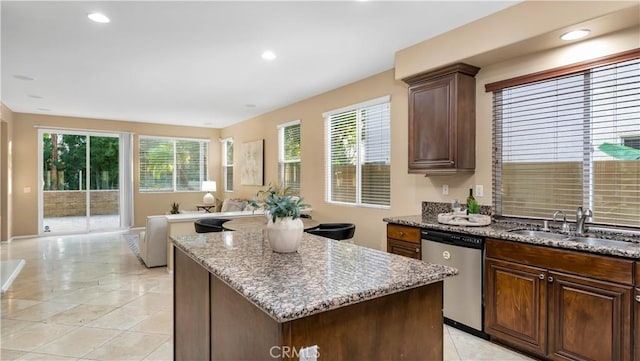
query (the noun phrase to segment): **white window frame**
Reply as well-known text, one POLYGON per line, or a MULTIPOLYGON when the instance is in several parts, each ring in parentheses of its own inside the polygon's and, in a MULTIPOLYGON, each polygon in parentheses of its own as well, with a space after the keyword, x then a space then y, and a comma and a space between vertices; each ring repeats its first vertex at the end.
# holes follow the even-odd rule
MULTIPOLYGON (((285 164, 290 163, 299 163, 301 166, 301 157, 294 160, 285 160, 285 153, 284 134, 287 127, 293 126, 301 124, 300 120, 296 120, 289 122, 278 125, 278 148, 279 170, 279 183, 286 187, 284 178, 285 174, 285 164)), ((300 141, 301 144, 301 138, 300 141)))
MULTIPOLYGON (((359 110, 373 106, 388 103, 390 108, 391 96, 387 95, 345 107, 322 113, 325 120, 325 149, 326 153, 325 168, 325 202, 329 204, 367 208, 386 209, 391 209, 391 189, 389 189, 389 205, 381 205, 365 203, 362 202, 361 167, 363 163, 362 145, 360 142, 362 133, 361 128, 361 118, 359 110), (356 201, 353 203, 349 202, 335 201, 331 199, 332 190, 331 179, 331 134, 331 117, 338 114, 356 110, 357 112, 356 128, 357 150, 356 183, 356 201)), ((389 138, 391 138, 391 124, 389 125, 389 138)), ((389 149, 389 166, 391 157, 391 149, 389 149)), ((389 108, 389 120, 391 121, 391 111, 389 108)))
MULTIPOLYGON (((231 164, 227 164, 227 145, 230 141, 234 147, 234 141, 232 137, 228 137, 230 138, 225 138, 220 140, 222 148, 222 167, 223 189, 224 192, 233 192, 233 178, 231 184, 228 184, 227 179, 227 174, 228 168, 233 168, 234 164, 233 159, 231 164)), ((235 155, 235 148, 234 150, 234 157, 235 155)))
MULTIPOLYGON (((138 189, 140 193, 181 193, 200 192, 200 190, 178 190, 177 187, 176 163, 177 158, 176 153, 176 141, 184 141, 199 142, 201 148, 205 143, 207 146, 207 152, 200 151, 200 164, 204 165, 204 170, 201 166, 199 173, 200 185, 203 181, 208 179, 208 163, 206 160, 208 153, 208 149, 210 145, 210 139, 189 138, 171 137, 160 136, 140 135, 138 138, 138 164, 140 165, 140 148, 142 139, 151 139, 173 141, 173 160, 174 170, 172 176, 172 190, 160 190, 156 191, 143 189, 140 183, 138 185, 138 189)), ((139 183, 140 181, 140 166, 138 170, 139 183)))

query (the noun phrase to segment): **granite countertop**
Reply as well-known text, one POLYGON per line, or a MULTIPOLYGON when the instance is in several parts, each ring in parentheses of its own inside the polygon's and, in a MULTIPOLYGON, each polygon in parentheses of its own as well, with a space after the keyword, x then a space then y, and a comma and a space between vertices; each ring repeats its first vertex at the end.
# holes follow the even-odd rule
POLYGON ((267 241, 263 241, 262 231, 240 230, 239 231, 172 236, 174 245, 276 320, 278 322, 285 322, 439 281, 457 274, 457 269, 441 265, 433 264, 359 246, 346 242, 341 242, 304 233, 300 248, 296 253, 282 254, 273 252, 267 241))
POLYGON ((507 231, 519 229, 537 229, 536 225, 510 221, 498 221, 486 226, 479 227, 467 226, 455 226, 438 223, 437 215, 410 215, 412 216, 390 217, 382 219, 386 222, 390 223, 459 233, 500 239, 545 246, 581 251, 592 253, 624 257, 640 260, 640 234, 632 234, 628 232, 588 232, 587 236, 623 242, 596 242, 588 243, 580 241, 572 241, 565 239, 556 239, 518 235, 507 231))

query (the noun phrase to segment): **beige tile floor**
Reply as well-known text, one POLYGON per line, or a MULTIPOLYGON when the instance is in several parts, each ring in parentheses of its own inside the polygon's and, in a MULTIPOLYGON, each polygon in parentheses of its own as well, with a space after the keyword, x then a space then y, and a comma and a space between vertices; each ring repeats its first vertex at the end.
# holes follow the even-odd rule
MULTIPOLYGON (((99 234, 23 239, 0 245, 1 259, 26 259, 26 265, 9 290, 1 298, 0 360, 171 360, 173 351, 172 338, 172 278, 165 268, 148 269, 139 263, 122 238, 122 233, 99 234)), ((445 360, 530 360, 521 355, 450 327, 444 327, 445 360)))

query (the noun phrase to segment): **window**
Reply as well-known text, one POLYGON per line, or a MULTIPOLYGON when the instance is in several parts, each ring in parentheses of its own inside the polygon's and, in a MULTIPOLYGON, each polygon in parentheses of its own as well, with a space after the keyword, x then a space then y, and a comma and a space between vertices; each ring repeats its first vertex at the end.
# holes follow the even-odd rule
POLYGON ((202 181, 207 180, 207 161, 209 141, 205 140, 177 139, 144 137, 142 135, 139 139, 140 185, 140 192, 166 192, 189 191, 200 191, 202 181))
POLYGON ((622 145, 639 150, 640 150, 640 136, 623 136, 621 139, 622 145))
POLYGON ((232 192, 233 190, 233 138, 222 139, 222 162, 223 172, 224 192, 232 192))
POLYGON ((327 137, 326 196, 327 202, 351 205, 368 206, 388 208, 390 203, 390 99, 388 96, 349 107, 325 113, 327 137))
POLYGON ((301 142, 300 121, 295 121, 284 124, 278 126, 279 152, 279 173, 280 183, 285 187, 289 188, 290 194, 296 195, 300 195, 300 146, 301 142))
POLYGON ((496 213, 509 216, 538 217, 549 218, 555 210, 564 210, 568 216, 574 216, 578 206, 592 209, 594 223, 640 227, 640 153, 634 147, 640 127, 640 60, 636 55, 610 61, 600 60, 596 63, 563 74, 500 88, 494 90, 494 149, 495 153, 494 182, 494 197, 496 213))

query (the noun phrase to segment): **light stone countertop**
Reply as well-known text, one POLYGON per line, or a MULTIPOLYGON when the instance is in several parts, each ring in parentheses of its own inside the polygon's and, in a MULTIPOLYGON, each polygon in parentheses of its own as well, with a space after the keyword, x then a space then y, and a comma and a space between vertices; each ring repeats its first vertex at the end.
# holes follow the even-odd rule
POLYGON ((436 282, 457 274, 457 269, 441 265, 432 264, 360 246, 346 242, 341 242, 304 233, 300 249, 296 253, 282 254, 273 252, 267 241, 263 241, 262 231, 241 231, 182 235, 172 236, 173 243, 211 273, 219 278, 278 322, 285 322, 371 299, 436 282))
POLYGON ((640 260, 640 233, 632 234, 624 232, 588 232, 587 236, 623 242, 595 242, 589 243, 581 241, 572 241, 564 239, 556 239, 526 236, 510 233, 509 230, 526 229, 536 230, 536 226, 529 224, 507 221, 498 221, 486 226, 477 227, 473 226, 453 226, 439 223, 436 215, 410 215, 412 216, 391 217, 383 218, 385 222, 422 228, 500 239, 532 244, 599 254, 617 256, 640 260))

